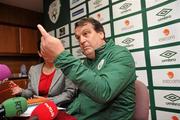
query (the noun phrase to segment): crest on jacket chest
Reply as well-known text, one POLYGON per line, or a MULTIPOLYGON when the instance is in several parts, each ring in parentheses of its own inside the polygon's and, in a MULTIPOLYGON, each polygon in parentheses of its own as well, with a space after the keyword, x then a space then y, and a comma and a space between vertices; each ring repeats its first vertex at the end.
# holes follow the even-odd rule
POLYGON ((105 62, 105 59, 103 59, 98 63, 97 68, 99 71, 103 66, 105 62))

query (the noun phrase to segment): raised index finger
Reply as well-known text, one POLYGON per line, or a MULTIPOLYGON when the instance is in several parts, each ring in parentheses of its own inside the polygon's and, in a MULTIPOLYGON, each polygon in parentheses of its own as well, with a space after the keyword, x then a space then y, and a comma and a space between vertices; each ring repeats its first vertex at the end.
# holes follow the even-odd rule
POLYGON ((45 38, 49 36, 49 35, 46 31, 42 26, 43 25, 38 24, 37 26, 43 37, 45 37, 45 38))

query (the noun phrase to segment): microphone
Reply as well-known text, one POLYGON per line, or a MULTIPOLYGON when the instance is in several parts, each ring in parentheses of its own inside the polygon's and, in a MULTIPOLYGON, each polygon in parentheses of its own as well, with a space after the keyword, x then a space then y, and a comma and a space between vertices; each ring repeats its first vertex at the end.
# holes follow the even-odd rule
POLYGON ((31 115, 30 120, 33 120, 33 118, 38 118, 38 120, 53 120, 57 115, 58 114, 58 110, 56 104, 52 101, 50 100, 48 101, 40 104, 32 111, 31 115))
POLYGON ((0 116, 11 117, 18 116, 25 112, 26 111, 28 107, 27 104, 27 100, 23 97, 14 97, 9 99, 8 99, 3 102, 0 106, 0 116))
POLYGON ((10 78, 11 72, 8 66, 3 64, 0 64, 0 81, 2 81, 8 78, 9 76, 10 78))

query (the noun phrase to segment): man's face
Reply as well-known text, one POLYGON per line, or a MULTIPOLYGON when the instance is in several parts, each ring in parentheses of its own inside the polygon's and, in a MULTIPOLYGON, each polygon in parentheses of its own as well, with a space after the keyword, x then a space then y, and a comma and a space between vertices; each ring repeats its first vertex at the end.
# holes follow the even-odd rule
POLYGON ((85 55, 89 58, 91 58, 90 55, 91 57, 94 53, 95 56, 95 49, 96 49, 102 46, 104 43, 105 42, 103 38, 104 38, 104 36, 103 32, 96 32, 94 29, 92 24, 88 23, 83 26, 80 26, 75 29, 75 36, 79 43, 82 51, 84 55, 85 55))

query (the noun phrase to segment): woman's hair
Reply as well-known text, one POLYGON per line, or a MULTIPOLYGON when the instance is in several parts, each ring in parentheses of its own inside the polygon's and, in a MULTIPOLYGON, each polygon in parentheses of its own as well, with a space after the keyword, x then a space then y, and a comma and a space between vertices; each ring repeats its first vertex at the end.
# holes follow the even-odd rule
POLYGON ((38 39, 37 44, 38 51, 40 52, 40 47, 41 41, 42 40, 38 39))
MULTIPOLYGON (((41 40, 39 39, 38 38, 37 44, 38 52, 41 53, 41 49, 40 48, 41 44, 41 40)), ((39 61, 38 59, 39 63, 45 62, 43 61, 45 60, 41 57, 39 57, 39 61)))
MULTIPOLYGON (((89 17, 91 18, 84 18, 79 21, 75 23, 75 29, 78 27, 86 25, 88 23, 92 24, 94 26, 94 30, 97 32, 103 32, 103 33, 105 37, 105 32, 103 27, 101 23, 93 18, 89 17)), ((105 38, 106 37, 102 38, 105 39, 105 38)))

